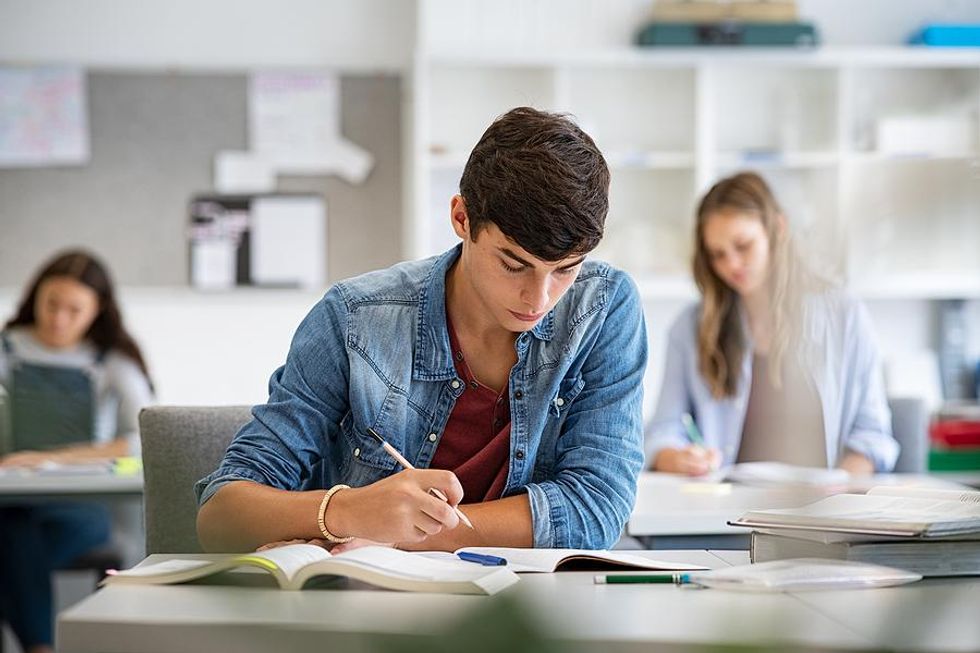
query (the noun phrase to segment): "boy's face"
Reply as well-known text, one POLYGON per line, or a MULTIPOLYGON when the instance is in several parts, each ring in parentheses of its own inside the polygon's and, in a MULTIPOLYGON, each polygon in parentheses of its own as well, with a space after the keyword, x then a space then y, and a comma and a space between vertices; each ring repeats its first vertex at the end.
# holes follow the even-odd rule
POLYGON ((473 291, 474 298, 492 321, 510 332, 523 332, 532 329, 557 303, 576 279, 585 255, 575 255, 557 262, 547 262, 535 257, 511 240, 493 223, 486 224, 473 239, 463 199, 457 195, 452 202, 452 222, 454 230, 463 241, 462 261, 466 282, 473 291))

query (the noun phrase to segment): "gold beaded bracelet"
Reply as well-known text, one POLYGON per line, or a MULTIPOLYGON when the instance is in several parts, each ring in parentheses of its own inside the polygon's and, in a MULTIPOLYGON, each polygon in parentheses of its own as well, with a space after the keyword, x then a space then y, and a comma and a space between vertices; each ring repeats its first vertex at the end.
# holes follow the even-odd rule
POLYGON ((336 536, 329 532, 325 523, 325 513, 330 500, 334 494, 340 490, 346 489, 350 489, 350 485, 338 484, 326 491, 320 503, 318 515, 318 523, 319 529, 324 538, 329 542, 336 543, 345 543, 354 539, 353 536, 341 537, 336 536))

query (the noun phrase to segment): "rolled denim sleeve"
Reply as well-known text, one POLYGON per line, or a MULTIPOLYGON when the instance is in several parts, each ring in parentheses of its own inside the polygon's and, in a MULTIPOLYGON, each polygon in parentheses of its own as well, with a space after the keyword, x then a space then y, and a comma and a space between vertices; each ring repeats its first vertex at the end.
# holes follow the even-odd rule
POLYGON ((637 477, 643 462, 642 435, 642 381, 647 359, 647 342, 641 303, 635 286, 625 274, 617 273, 610 278, 609 309, 582 367, 583 389, 571 406, 557 441, 555 475, 551 480, 527 485, 532 515, 534 547, 542 548, 609 548, 619 538, 635 503, 637 477))
POLYGON ((893 469, 897 460, 900 447, 892 435, 890 411, 888 407, 880 356, 867 310, 862 304, 855 302, 852 311, 850 342, 849 374, 853 380, 849 385, 858 396, 854 398, 856 409, 849 431, 843 433, 844 447, 863 455, 873 462, 876 472, 887 472, 893 469))
POLYGON ((248 480, 286 490, 304 489, 310 482, 316 465, 330 455, 330 442, 336 439, 342 418, 348 411, 348 392, 349 365, 345 344, 348 307, 339 289, 334 287, 307 315, 296 331, 285 364, 274 372, 269 383, 269 398, 267 403, 253 408, 251 421, 237 433, 216 470, 194 486, 201 506, 223 485, 236 480, 248 480))
POLYGON ((692 380, 688 378, 688 360, 696 327, 694 320, 695 312, 693 308, 687 310, 677 318, 669 331, 664 368, 656 410, 646 430, 645 441, 646 466, 651 467, 660 449, 669 448, 686 448, 690 443, 684 433, 681 417, 684 413, 694 413, 689 386, 692 380))

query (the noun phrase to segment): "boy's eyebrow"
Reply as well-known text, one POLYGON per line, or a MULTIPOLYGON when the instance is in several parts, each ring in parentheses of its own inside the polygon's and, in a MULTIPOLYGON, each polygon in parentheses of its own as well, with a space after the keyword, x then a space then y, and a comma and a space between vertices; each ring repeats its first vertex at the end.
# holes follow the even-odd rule
MULTIPOLYGON (((515 261, 527 267, 534 267, 534 264, 522 258, 508 248, 501 247, 498 248, 501 252, 515 261)), ((578 259, 565 265, 561 266, 556 269, 563 270, 570 269, 579 265, 585 260, 586 256, 583 256, 578 259)))

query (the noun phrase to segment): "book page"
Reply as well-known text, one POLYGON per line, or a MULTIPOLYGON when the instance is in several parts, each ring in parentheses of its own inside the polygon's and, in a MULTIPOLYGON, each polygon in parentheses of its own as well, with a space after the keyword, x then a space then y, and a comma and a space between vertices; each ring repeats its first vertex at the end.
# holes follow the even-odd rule
POLYGON ((919 498, 950 501, 980 505, 980 491, 962 490, 950 490, 916 487, 905 487, 877 486, 870 489, 867 493, 868 495, 919 498))
POLYGON ((872 530, 889 528, 911 533, 918 533, 938 524, 954 524, 964 528, 975 524, 980 528, 980 505, 959 503, 950 501, 902 496, 838 494, 828 497, 814 503, 798 508, 749 511, 738 521, 762 523, 766 524, 855 528, 872 530))
POLYGON ((808 467, 772 462, 750 462, 737 464, 729 468, 725 476, 726 480, 743 484, 788 485, 828 486, 847 485, 852 476, 845 470, 816 467, 808 467))
POLYGON ((799 591, 879 587, 902 584, 920 580, 923 576, 912 572, 871 564, 816 558, 799 558, 788 560, 783 560, 737 566, 692 574, 691 579, 694 583, 705 587, 754 591, 799 591))
POLYGON ((183 577, 185 572, 203 569, 214 565, 212 561, 188 559, 173 559, 151 564, 145 564, 129 569, 116 571, 110 576, 127 577, 141 577, 162 576, 179 575, 183 577))
POLYGON ((625 552, 602 550, 572 549, 548 549, 489 547, 467 547, 459 550, 475 553, 500 557, 507 560, 506 568, 518 573, 548 573, 556 571, 562 563, 574 560, 598 561, 602 563, 625 567, 656 570, 699 570, 705 568, 698 565, 663 561, 625 552))
POLYGON ((333 557, 333 561, 376 570, 385 575, 431 581, 469 581, 486 575, 489 569, 453 558, 432 558, 387 547, 371 546, 352 550, 333 557))
POLYGON ((259 552, 237 556, 235 560, 241 562, 249 562, 271 570, 276 569, 280 570, 288 580, 292 580, 301 569, 318 561, 331 558, 331 553, 319 546, 308 544, 293 544, 259 552))

